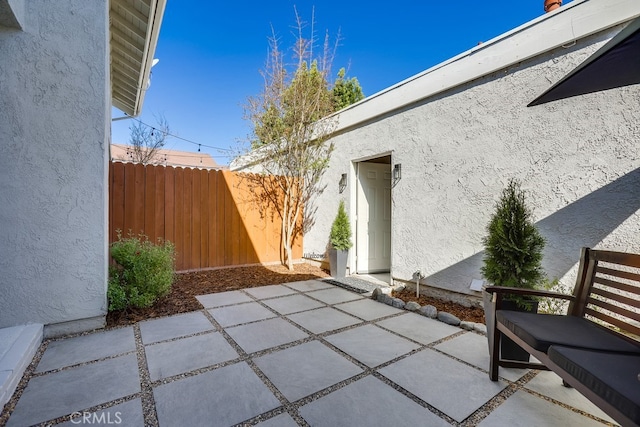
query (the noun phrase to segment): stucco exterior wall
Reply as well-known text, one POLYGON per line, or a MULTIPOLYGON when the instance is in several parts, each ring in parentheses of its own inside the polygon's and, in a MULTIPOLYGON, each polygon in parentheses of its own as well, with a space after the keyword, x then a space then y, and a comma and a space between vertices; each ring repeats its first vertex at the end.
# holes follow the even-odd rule
MULTIPOLYGON (((402 163, 402 179, 392 190, 392 211, 391 273, 394 280, 413 281, 417 269, 427 276, 422 282, 435 287, 462 294, 480 295, 469 290, 471 279, 481 279, 482 238, 498 197, 510 178, 521 180, 539 228, 547 240, 543 265, 549 276, 573 286, 581 246, 640 252, 640 109, 640 88, 634 86, 568 99, 530 108, 525 107, 529 102, 570 71, 621 29, 617 27, 576 41, 575 45, 558 48, 429 98, 413 105, 344 131, 332 139, 336 146, 329 169, 324 177, 327 189, 319 199, 316 224, 304 238, 304 253, 323 253, 340 198, 344 198, 355 230, 355 161, 391 152, 392 164, 402 163), (337 192, 341 173, 349 174, 348 187, 342 195, 337 192)), ((353 269, 356 263, 350 258, 349 265, 353 269)))
POLYGON ((23 30, 0 28, 0 162, 0 327, 36 322, 54 326, 85 319, 85 328, 102 325, 106 311, 107 249, 107 159, 110 123, 108 57, 108 3, 82 0, 31 0, 25 3, 23 30))

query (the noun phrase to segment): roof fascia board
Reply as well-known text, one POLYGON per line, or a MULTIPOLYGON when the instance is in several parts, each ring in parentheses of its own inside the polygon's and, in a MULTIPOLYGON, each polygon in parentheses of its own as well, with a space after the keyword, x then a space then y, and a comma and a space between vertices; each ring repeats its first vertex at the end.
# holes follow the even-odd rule
POLYGON ((156 49, 161 25, 166 5, 166 0, 152 0, 150 6, 150 26, 147 32, 147 37, 143 54, 143 70, 138 81, 139 92, 132 116, 137 117, 141 112, 147 88, 147 83, 150 77, 151 68, 154 54, 156 49))
POLYGON ((338 124, 334 132, 338 132, 411 105, 437 94, 505 68, 559 47, 625 22, 640 16, 640 0, 576 0, 555 11, 541 16, 527 23, 399 83, 373 95, 335 114, 338 118, 338 124))

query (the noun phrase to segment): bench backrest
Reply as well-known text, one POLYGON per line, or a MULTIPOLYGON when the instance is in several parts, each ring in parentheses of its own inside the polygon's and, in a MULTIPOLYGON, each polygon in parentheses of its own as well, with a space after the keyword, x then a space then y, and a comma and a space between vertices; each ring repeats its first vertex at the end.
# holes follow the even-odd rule
POLYGON ((569 306, 569 314, 577 316, 584 316, 611 329, 616 333, 636 342, 640 341, 640 255, 620 252, 605 251, 583 248, 582 251, 576 286, 574 290, 575 301, 569 306))

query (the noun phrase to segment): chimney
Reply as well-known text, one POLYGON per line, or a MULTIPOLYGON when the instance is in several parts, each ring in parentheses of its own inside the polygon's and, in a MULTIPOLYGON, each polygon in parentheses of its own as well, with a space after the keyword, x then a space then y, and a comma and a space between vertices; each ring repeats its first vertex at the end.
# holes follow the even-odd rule
POLYGON ((545 0, 544 3, 544 7, 545 13, 551 12, 552 11, 562 6, 562 0, 545 0))

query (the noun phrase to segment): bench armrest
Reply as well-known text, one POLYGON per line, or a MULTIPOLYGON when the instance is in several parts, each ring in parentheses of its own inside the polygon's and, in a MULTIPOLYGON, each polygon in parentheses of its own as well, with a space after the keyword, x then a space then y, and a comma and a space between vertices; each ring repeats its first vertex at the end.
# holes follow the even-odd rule
POLYGON ((518 288, 498 286, 489 286, 484 288, 485 291, 489 293, 520 295, 525 296, 532 296, 547 297, 567 300, 572 301, 576 300, 574 295, 573 295, 544 290, 532 289, 518 288))

